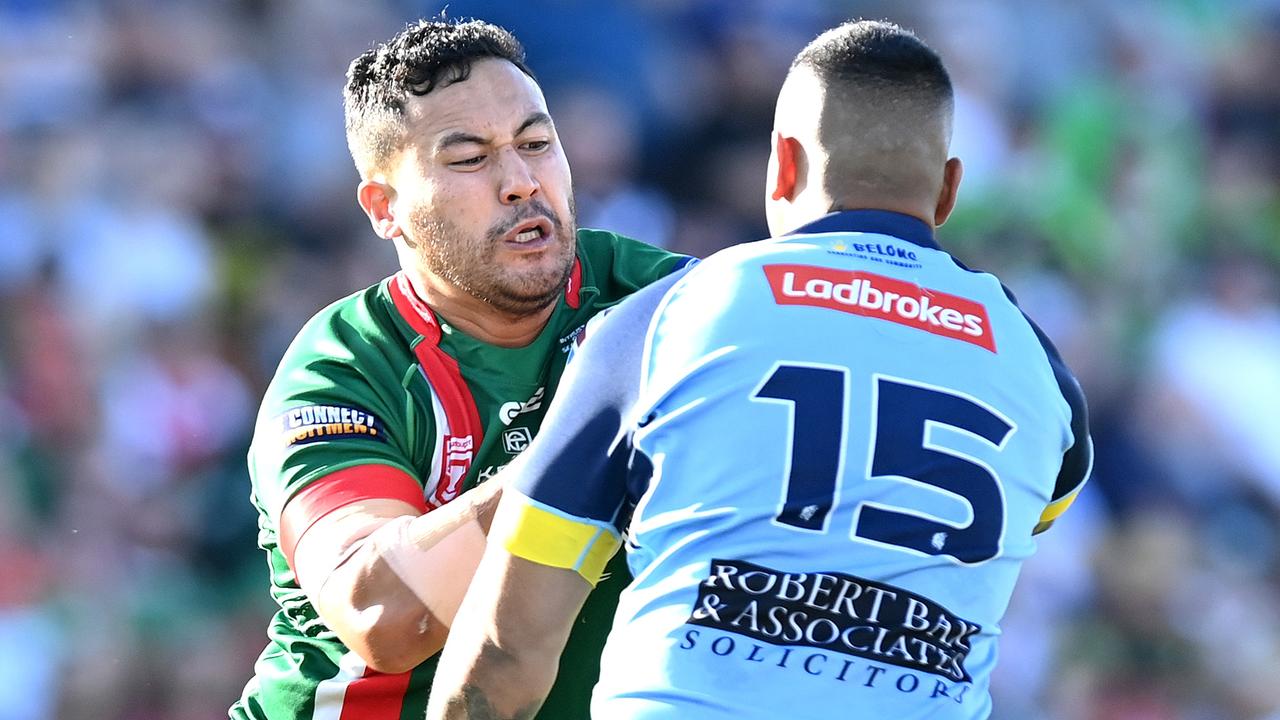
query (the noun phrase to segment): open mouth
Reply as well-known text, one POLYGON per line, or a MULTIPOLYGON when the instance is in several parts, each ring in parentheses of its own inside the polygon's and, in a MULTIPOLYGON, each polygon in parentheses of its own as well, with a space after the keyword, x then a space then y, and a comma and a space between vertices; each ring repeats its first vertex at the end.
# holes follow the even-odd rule
POLYGON ((536 217, 518 225, 509 232, 504 239, 506 242, 521 245, 535 244, 552 236, 552 225, 549 219, 545 217, 536 217))

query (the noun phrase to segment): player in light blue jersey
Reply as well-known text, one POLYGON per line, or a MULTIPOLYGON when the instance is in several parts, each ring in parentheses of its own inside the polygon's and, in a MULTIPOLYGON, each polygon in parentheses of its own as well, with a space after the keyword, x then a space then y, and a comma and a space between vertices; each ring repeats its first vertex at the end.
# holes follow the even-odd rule
POLYGON ((624 537, 633 579, 619 607, 592 704, 593 716, 605 719, 814 718, 974 719, 990 715, 989 679, 996 660, 999 627, 1022 562, 1035 551, 1035 538, 1072 502, 1088 475, 1091 451, 1082 392, 1054 349, 993 275, 967 270, 934 242, 934 232, 954 207, 962 165, 948 156, 953 90, 940 58, 910 33, 886 22, 857 22, 824 33, 799 54, 780 93, 768 179, 768 219, 775 238, 724 250, 683 274, 660 282, 619 306, 582 345, 539 439, 513 463, 492 542, 447 642, 427 717, 530 717, 549 687, 573 616, 624 537))

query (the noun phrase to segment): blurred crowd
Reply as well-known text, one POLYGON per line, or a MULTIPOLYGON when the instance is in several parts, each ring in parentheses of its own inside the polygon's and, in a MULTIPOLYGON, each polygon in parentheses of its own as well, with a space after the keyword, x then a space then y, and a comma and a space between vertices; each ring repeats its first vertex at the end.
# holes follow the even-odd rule
MULTIPOLYGON (((1005 625, 994 692, 997 720, 1268 720, 1280 718, 1280 175, 1280 3, 1275 0, 1077 0, 928 2, 769 0, 494 0, 448 3, 449 16, 480 16, 517 32, 543 85, 573 168, 580 225, 607 228, 697 255, 765 235, 762 196, 774 99, 792 55, 821 30, 847 17, 890 18, 915 30, 947 60, 958 92, 954 152, 966 162, 959 209, 939 240, 968 265, 997 272, 1062 350, 1090 397, 1097 459, 1093 482, 1028 563, 1005 625)), ((288 340, 316 309, 395 270, 390 244, 374 238, 354 200, 355 174, 343 140, 341 94, 347 62, 412 19, 439 13, 442 3, 395 0, 0 0, 0 720, 200 720, 222 717, 250 674, 272 610, 243 461, 257 402, 288 340)))

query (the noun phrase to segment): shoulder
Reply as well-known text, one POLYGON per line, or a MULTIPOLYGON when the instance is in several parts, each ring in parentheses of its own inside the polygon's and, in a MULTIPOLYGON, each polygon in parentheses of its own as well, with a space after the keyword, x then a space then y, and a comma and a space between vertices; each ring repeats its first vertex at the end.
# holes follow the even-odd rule
POLYGON ((619 246, 633 245, 657 248, 637 240, 606 230, 587 228, 577 228, 577 237, 580 253, 591 253, 608 252, 619 246))
POLYGON ((283 354, 266 396, 266 406, 274 401, 287 403, 290 397, 309 391, 336 391, 370 385, 388 385, 399 387, 402 368, 413 360, 409 346, 396 322, 384 281, 335 301, 318 312, 305 323, 283 354))
POLYGON ((1051 339, 1022 308, 1013 292, 992 274, 978 273, 995 286, 1010 315, 1024 330, 1022 345, 1027 352, 1023 357, 1032 359, 1046 388, 1051 388, 1050 393, 1058 398, 1069 429, 1069 438, 1064 455, 1059 489, 1077 487, 1087 478, 1092 461, 1092 446, 1089 436, 1088 410, 1086 398, 1080 384, 1051 339))
POLYGON ((365 335, 374 334, 382 319, 386 314, 385 310, 387 303, 385 280, 350 294, 331 303, 314 314, 303 326, 298 334, 298 338, 311 338, 328 335, 336 335, 353 339, 365 335))
POLYGON ((645 242, 609 231, 589 228, 579 228, 577 232, 578 254, 585 261, 594 261, 598 264, 614 262, 618 259, 636 261, 656 261, 688 257, 645 242))
POLYGON ((608 231, 589 229, 578 229, 578 258, 582 263, 584 287, 591 286, 598 288, 603 296, 623 296, 696 261, 690 256, 677 253, 608 231))
POLYGON ((249 457, 251 478, 261 503, 273 519, 296 491, 325 475, 359 465, 388 465, 411 475, 420 460, 422 425, 410 421, 425 412, 406 402, 405 377, 415 362, 408 338, 396 324, 385 288, 381 283, 343 298, 318 311, 302 328, 287 349, 260 405, 249 457))
POLYGON ((372 346, 387 346, 396 342, 396 329, 385 280, 333 302, 316 313, 301 328, 285 352, 285 361, 318 356, 333 359, 352 360, 365 348, 372 346))

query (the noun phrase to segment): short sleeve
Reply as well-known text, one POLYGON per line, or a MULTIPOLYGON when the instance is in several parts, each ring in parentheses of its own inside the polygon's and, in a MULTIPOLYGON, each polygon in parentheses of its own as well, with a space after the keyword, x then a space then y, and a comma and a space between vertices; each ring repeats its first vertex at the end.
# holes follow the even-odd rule
MULTIPOLYGON (((1072 443, 1064 452, 1049 502, 1043 511, 1036 526, 1035 532, 1043 532, 1070 507, 1085 485, 1091 474, 1093 462, 1093 446, 1089 428, 1087 403, 1083 391, 1052 342, 1028 316, 1027 320, 1045 352, 1059 390, 1071 413, 1070 424, 1072 443)), ((1006 289, 1006 293, 1012 298, 1012 294, 1006 289)))
MULTIPOLYGON (((346 324, 320 317, 309 323, 287 352, 267 391, 258 418, 249 456, 250 471, 257 499, 273 528, 278 528, 282 508, 301 491, 324 477, 368 465, 379 478, 403 477, 414 482, 420 495, 422 482, 414 470, 404 389, 399 385, 393 363, 346 324)), ((403 487, 386 491, 389 498, 403 496, 403 487)))

